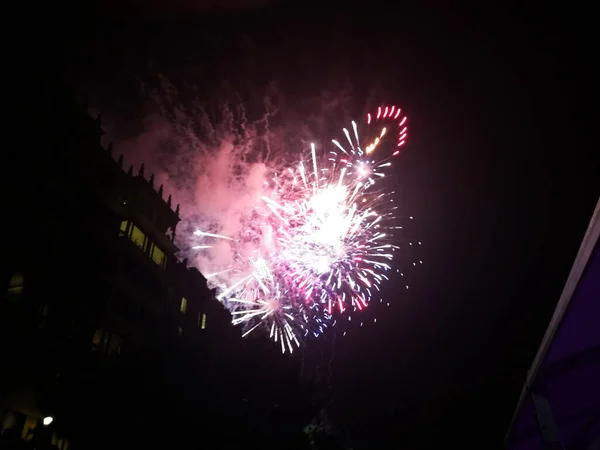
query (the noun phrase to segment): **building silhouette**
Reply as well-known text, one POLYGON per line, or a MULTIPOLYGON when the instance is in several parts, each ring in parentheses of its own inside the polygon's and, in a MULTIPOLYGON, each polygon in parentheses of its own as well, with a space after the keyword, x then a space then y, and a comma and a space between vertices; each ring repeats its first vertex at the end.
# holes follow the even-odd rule
POLYGON ((0 361, 0 407, 2 439, 33 443, 36 439, 59 448, 129 448, 155 444, 170 448, 189 447, 191 439, 199 444, 205 439, 223 442, 211 448, 241 448, 277 435, 290 444, 290 436, 299 436, 312 413, 308 388, 296 378, 292 361, 273 361, 270 346, 242 340, 239 331, 231 325, 231 316, 216 299, 200 272, 177 259, 175 240, 180 211, 144 167, 123 167, 123 156, 113 155, 112 145, 101 147, 101 117, 91 118, 84 102, 71 101, 71 92, 24 83, 14 104, 14 125, 5 146, 4 224, 2 278, 6 292, 0 300, 0 335, 5 345, 0 361), (279 431, 268 428, 275 421, 279 431))

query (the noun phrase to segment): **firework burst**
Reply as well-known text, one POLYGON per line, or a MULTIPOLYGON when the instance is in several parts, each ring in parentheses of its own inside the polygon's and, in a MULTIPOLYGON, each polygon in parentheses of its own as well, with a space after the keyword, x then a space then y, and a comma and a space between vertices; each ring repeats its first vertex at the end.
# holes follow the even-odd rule
MULTIPOLYGON (((234 265, 226 270, 236 272, 235 282, 220 287, 219 299, 231 310, 234 324, 244 324, 245 336, 260 328, 268 330, 271 338, 280 344, 283 352, 292 352, 306 335, 319 336, 342 315, 349 315, 367 308, 374 294, 388 277, 396 246, 393 239, 394 232, 401 227, 397 225, 393 192, 385 189, 381 181, 392 166, 391 157, 398 155, 407 138, 406 116, 395 106, 382 106, 373 114, 367 114, 364 126, 365 139, 361 139, 357 123, 353 120, 351 130, 343 129, 345 140, 333 140, 330 151, 318 151, 313 143, 308 157, 289 167, 278 167, 266 184, 261 206, 254 211, 252 229, 261 231, 261 249, 250 258, 239 257, 234 265)), ((197 230, 195 234, 203 240, 235 240, 230 237, 197 230)), ((212 244, 200 243, 195 248, 208 248, 212 244)))

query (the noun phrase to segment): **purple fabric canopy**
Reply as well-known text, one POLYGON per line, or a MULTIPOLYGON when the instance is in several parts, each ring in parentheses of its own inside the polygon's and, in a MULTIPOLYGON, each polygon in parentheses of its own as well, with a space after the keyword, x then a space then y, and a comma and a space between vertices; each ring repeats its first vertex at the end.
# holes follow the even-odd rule
POLYGON ((507 448, 517 450, 545 450, 543 435, 544 431, 547 444, 556 438, 556 448, 588 450, 592 438, 600 436, 600 223, 600 205, 599 201, 552 319, 530 371, 507 435, 507 448), (549 408, 539 407, 537 415, 532 394, 543 397, 549 408), (551 411, 551 420, 537 420, 538 414, 545 409, 551 411), (542 431, 540 425, 543 421, 546 428, 542 431))

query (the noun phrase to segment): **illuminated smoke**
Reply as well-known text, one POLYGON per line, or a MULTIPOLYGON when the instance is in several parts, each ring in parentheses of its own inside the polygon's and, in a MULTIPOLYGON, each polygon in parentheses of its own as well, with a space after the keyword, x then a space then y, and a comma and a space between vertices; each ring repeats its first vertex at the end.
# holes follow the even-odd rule
MULTIPOLYGON (((361 123, 366 133, 363 139, 355 122, 336 140, 326 139, 333 134, 322 125, 328 123, 327 114, 313 114, 306 118, 299 114, 283 114, 278 93, 274 91, 250 107, 228 91, 215 103, 199 103, 196 95, 181 95, 168 80, 161 78, 160 86, 151 91, 153 111, 145 117, 145 132, 121 144, 131 160, 141 163, 156 173, 156 179, 180 206, 182 221, 177 230, 177 243, 186 257, 206 276, 210 287, 217 288, 219 299, 232 311, 234 323, 244 324, 245 334, 262 327, 280 345, 283 352, 291 351, 308 332, 318 337, 327 327, 336 323, 335 314, 348 314, 365 309, 391 266, 392 252, 397 249, 392 240, 396 208, 390 192, 372 187, 390 164, 387 159, 398 154, 406 139, 406 118, 396 106, 383 106, 365 116, 361 123), (307 151, 312 141, 318 142, 319 154, 307 151)), ((344 116, 330 104, 326 107, 332 115, 344 116)))
POLYGON ((262 98, 253 98, 250 107, 255 114, 249 114, 247 104, 226 88, 213 95, 218 100, 201 102, 202 98, 193 90, 182 94, 167 78, 160 76, 158 84, 145 86, 146 102, 149 109, 143 119, 143 131, 117 144, 128 160, 138 165, 145 162, 147 172, 155 172, 156 182, 164 185, 165 196, 172 194, 174 203, 180 203, 182 221, 177 228, 177 241, 182 257, 188 257, 208 279, 210 287, 222 288, 232 284, 243 274, 225 270, 235 262, 247 258, 263 246, 269 247, 268 230, 257 230, 252 215, 264 205, 261 200, 268 179, 282 160, 300 152, 313 136, 309 129, 324 125, 323 115, 339 115, 343 108, 328 93, 322 103, 318 97, 309 101, 312 108, 322 104, 321 110, 314 111, 308 121, 289 109, 285 118, 280 106, 283 96, 276 87, 268 85, 262 98), (193 233, 198 228, 208 232, 233 237, 232 241, 207 238, 200 242, 193 233), (199 246, 211 248, 192 249, 199 246))

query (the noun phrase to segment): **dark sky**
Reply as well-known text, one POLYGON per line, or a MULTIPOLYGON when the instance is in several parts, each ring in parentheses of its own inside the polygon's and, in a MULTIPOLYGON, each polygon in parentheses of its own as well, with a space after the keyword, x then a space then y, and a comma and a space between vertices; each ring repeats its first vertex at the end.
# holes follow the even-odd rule
POLYGON ((201 2, 181 1, 140 3, 130 0, 128 9, 103 3, 96 12, 27 28, 47 46, 33 38, 29 55, 45 68, 56 69, 112 106, 123 98, 120 113, 134 123, 139 112, 127 98, 133 97, 139 79, 158 69, 189 79, 199 76, 208 87, 223 78, 244 79, 257 86, 277 78, 292 100, 344 84, 351 87, 352 105, 359 114, 373 91, 380 99, 402 104, 410 117, 410 142, 400 171, 403 202, 416 218, 412 230, 423 243, 423 267, 413 276, 409 295, 393 287, 387 295, 393 302, 378 321, 337 342, 331 381, 338 419, 369 440, 366 448, 432 448, 432 441, 489 449, 503 437, 529 367, 565 281, 600 192, 598 152, 591 130, 592 91, 591 30, 586 11, 547 6, 459 7, 364 3, 319 9, 317 3, 260 5, 265 2, 201 2))

